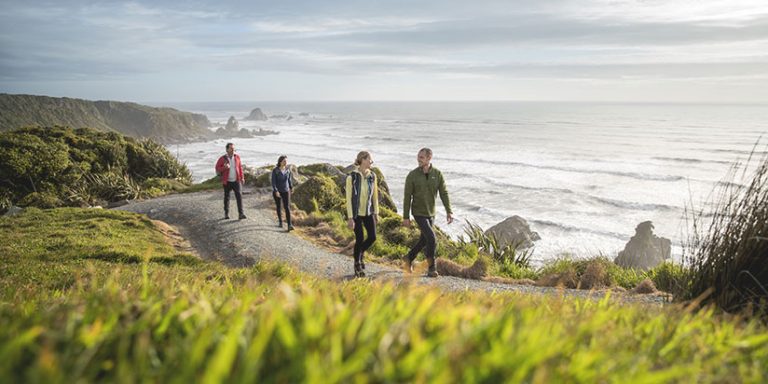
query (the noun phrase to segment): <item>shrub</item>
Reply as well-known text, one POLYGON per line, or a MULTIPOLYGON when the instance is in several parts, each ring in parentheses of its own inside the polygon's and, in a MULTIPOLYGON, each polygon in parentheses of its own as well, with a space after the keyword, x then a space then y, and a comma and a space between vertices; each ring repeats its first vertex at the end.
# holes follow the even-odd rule
POLYGON ((647 275, 657 289, 666 292, 680 292, 685 286, 687 279, 686 270, 682 265, 669 262, 665 262, 646 272, 647 275))
POLYGON ((495 268, 492 272, 492 274, 517 280, 522 279, 528 279, 535 280, 539 278, 539 274, 533 269, 529 267, 522 266, 516 263, 509 261, 501 263, 495 263, 495 268))
MULTIPOLYGON (((748 309, 754 310, 768 320, 768 264, 766 260, 768 253, 768 156, 764 156, 748 179, 746 175, 748 166, 744 167, 742 175, 743 183, 729 182, 721 183, 722 188, 715 198, 713 214, 709 218, 703 210, 692 215, 692 234, 684 249, 683 260, 687 270, 687 283, 678 287, 677 296, 683 299, 699 299, 702 304, 714 304, 728 312, 736 312, 748 309)), ((737 163, 727 178, 733 180, 738 168, 737 163)))
POLYGON ((336 210, 343 213, 344 201, 341 196, 341 191, 331 178, 326 176, 321 175, 311 177, 305 182, 295 188, 292 196, 292 200, 298 208, 311 213, 314 209, 313 198, 317 201, 318 208, 322 211, 336 210))
POLYGON ((633 288, 647 277, 640 271, 632 269, 625 269, 615 264, 608 258, 604 256, 600 256, 587 259, 574 259, 567 255, 563 255, 545 264, 538 272, 542 277, 553 276, 573 276, 580 285, 583 284, 587 287, 591 288, 593 283, 608 287, 616 285, 627 289, 633 288))
MULTIPOLYGON (((13 203, 33 192, 54 194, 62 204, 77 206, 92 204, 100 200, 111 200, 161 194, 191 183, 191 174, 185 165, 181 164, 162 146, 150 140, 135 140, 114 132, 102 132, 87 128, 74 129, 56 126, 52 127, 31 127, 0 133, 0 188, 10 192, 9 200, 13 203), (168 179, 169 183, 150 181, 151 186, 143 187, 140 183, 152 179, 168 179)), ((31 199, 27 202, 43 203, 52 199, 31 199)))
POLYGON ((62 206, 63 202, 54 194, 49 192, 34 192, 27 195, 18 202, 19 206, 25 207, 54 208, 62 206))

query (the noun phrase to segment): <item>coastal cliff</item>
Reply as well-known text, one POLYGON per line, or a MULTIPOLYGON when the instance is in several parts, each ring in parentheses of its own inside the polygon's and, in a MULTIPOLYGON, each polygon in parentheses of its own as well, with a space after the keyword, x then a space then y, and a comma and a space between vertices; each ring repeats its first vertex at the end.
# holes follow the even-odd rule
POLYGON ((0 132, 27 126, 55 126, 88 127, 104 131, 114 131, 139 139, 149 138, 165 144, 215 139, 215 134, 209 130, 210 122, 205 115, 181 111, 171 108, 157 108, 130 102, 104 101, 92 101, 80 99, 27 95, 0 94, 0 132))

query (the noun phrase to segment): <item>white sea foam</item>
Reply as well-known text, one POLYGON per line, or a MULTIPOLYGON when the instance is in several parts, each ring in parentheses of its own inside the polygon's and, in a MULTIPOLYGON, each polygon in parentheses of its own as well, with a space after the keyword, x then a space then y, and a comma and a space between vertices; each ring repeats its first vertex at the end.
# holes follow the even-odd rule
MULTIPOLYGON (((433 164, 443 171, 459 223, 447 227, 441 207, 437 223, 454 236, 460 235, 464 219, 488 227, 512 215, 523 216, 541 236, 533 256, 540 260, 565 252, 580 256, 602 254, 613 257, 634 233, 634 228, 640 221, 653 220, 658 235, 673 239, 675 257, 679 257, 681 240, 687 234, 681 219, 686 203, 702 201, 725 175, 731 163, 747 158, 758 138, 768 131, 768 108, 757 106, 577 104, 539 103, 225 103, 165 104, 183 110, 206 114, 213 123, 224 124, 230 115, 240 119, 258 106, 268 115, 292 116, 261 121, 240 121, 241 128, 278 130, 281 134, 250 139, 232 139, 247 165, 273 164, 279 155, 288 155, 291 163, 303 164, 321 162, 348 165, 359 150, 370 150, 385 175, 397 204, 402 207, 402 184, 407 173, 416 166, 416 151, 426 145, 434 150, 433 164)), ((213 165, 228 139, 169 147, 190 167, 197 182, 213 176, 213 165)))

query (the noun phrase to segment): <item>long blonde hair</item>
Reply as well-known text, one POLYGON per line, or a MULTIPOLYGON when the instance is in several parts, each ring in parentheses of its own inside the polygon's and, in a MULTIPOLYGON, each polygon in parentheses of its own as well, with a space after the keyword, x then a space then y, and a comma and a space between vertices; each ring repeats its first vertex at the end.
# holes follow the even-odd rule
POLYGON ((366 151, 360 151, 357 155, 356 159, 354 164, 358 166, 361 164, 362 160, 367 159, 365 158, 370 158, 370 153, 366 151))

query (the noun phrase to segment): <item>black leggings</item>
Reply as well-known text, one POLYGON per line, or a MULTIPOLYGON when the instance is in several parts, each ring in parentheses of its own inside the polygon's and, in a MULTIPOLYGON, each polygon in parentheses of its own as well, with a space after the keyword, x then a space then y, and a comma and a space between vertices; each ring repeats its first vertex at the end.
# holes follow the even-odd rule
POLYGON ((425 255, 431 266, 435 256, 436 246, 436 237, 433 229, 434 221, 433 217, 415 216, 414 218, 420 229, 421 235, 418 241, 409 252, 407 256, 409 260, 413 261, 419 252, 426 247, 425 251, 425 255))
POLYGON ((286 213, 286 221, 288 226, 291 226, 291 222, 290 199, 290 192, 279 192, 280 198, 273 195, 276 205, 276 212, 280 223, 282 223, 281 204, 281 200, 286 213))
POLYGON ((376 241, 376 224, 373 215, 367 216, 357 216, 354 220, 355 225, 354 226, 355 239, 354 254, 355 264, 363 262, 363 253, 376 241), (365 230, 367 233, 367 238, 363 240, 364 235, 363 232, 363 226, 365 226, 365 230))

